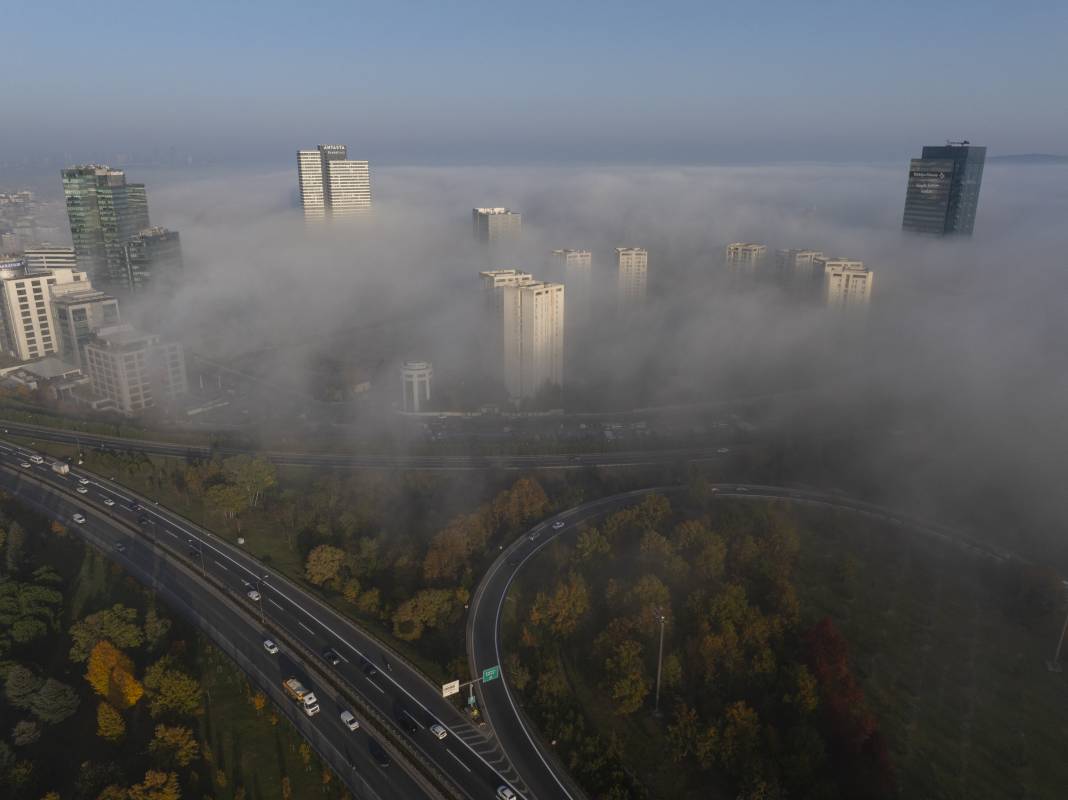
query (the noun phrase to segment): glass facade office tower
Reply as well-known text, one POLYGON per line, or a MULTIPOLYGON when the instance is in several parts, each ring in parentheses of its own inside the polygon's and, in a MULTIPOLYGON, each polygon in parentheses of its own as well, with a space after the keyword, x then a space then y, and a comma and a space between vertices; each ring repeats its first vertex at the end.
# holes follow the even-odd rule
POLYGON ((155 288, 166 289, 176 289, 180 282, 178 277, 183 267, 179 233, 162 227, 154 227, 140 231, 123 244, 123 269, 122 284, 127 291, 135 293, 155 288))
POLYGON ((123 171, 96 165, 85 165, 61 170, 66 206, 71 229, 72 240, 79 268, 87 272, 91 281, 107 286, 123 286, 125 270, 124 243, 140 231, 150 226, 146 191, 143 184, 127 184, 123 171))
POLYGON ((905 231, 936 235, 972 235, 986 154, 986 147, 972 146, 965 141, 960 143, 948 142, 943 146, 924 146, 921 158, 911 160, 902 226, 905 231))

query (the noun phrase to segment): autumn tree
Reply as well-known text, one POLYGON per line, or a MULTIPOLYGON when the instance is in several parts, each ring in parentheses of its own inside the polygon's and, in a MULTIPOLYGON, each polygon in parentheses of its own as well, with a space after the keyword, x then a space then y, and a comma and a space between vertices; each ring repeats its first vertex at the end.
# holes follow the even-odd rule
POLYGON ((70 659, 75 662, 85 661, 95 646, 102 640, 107 640, 119 649, 129 649, 139 647, 144 641, 144 635, 137 621, 137 610, 120 604, 115 604, 109 609, 104 609, 87 616, 72 625, 69 632, 72 640, 70 659))
POLYGON ((311 583, 321 586, 329 584, 335 584, 339 579, 340 572, 345 563, 345 552, 338 547, 323 544, 313 548, 309 553, 305 563, 305 575, 311 583))
POLYGON ((575 548, 580 562, 591 561, 608 556, 612 550, 608 541, 596 527, 585 527, 579 530, 576 540, 575 548))
POLYGON ((172 668, 168 659, 164 658, 147 669, 144 678, 145 686, 148 691, 150 712, 154 718, 165 715, 192 716, 202 713, 202 690, 197 680, 178 669, 172 668))
POLYGON ((183 726, 170 726, 159 723, 155 728, 154 736, 149 745, 149 751, 157 758, 159 763, 165 766, 172 764, 182 767, 188 766, 199 754, 199 745, 190 728, 183 726))
POLYGON ((538 593, 530 612, 531 625, 546 625, 553 634, 563 637, 569 636, 577 630, 579 624, 590 608, 589 588, 582 576, 576 572, 571 572, 566 580, 559 581, 551 594, 538 593))
POLYGON ((108 702, 102 700, 97 709, 97 735, 108 741, 117 741, 124 736, 126 728, 125 722, 119 712, 108 702))
POLYGON ((625 640, 616 647, 614 653, 605 662, 604 669, 608 684, 609 692, 615 704, 616 713, 620 715, 630 715, 641 707, 650 690, 650 683, 645 674, 645 668, 642 659, 642 647, 639 642, 632 640, 625 640))
POLYGON ((419 639, 426 628, 438 628, 445 624, 468 599, 468 592, 462 588, 457 590, 439 589, 424 589, 398 607, 393 616, 394 633, 398 638, 410 641, 419 639))
POLYGON ((485 515, 480 513, 458 515, 448 522, 445 528, 433 537, 423 562, 423 574, 426 581, 455 581, 469 564, 471 557, 485 546, 492 532, 485 515))
POLYGON ((100 640, 93 648, 89 655, 87 672, 85 677, 93 689, 102 697, 118 708, 126 708, 135 704, 144 693, 144 688, 133 675, 133 664, 131 659, 106 640, 100 640))
POLYGON ((544 516, 549 507, 549 500, 543 488, 535 480, 528 478, 520 478, 509 490, 499 493, 492 502, 492 512, 497 523, 514 530, 524 523, 544 516))
POLYGON ((231 484, 221 483, 210 486, 205 495, 205 502, 208 507, 228 519, 234 520, 236 527, 240 530, 240 513, 247 508, 247 498, 245 492, 240 488, 231 484))
POLYGON ((148 646, 152 648, 158 647, 164 640, 171 628, 171 621, 167 618, 159 614, 153 605, 146 610, 143 628, 145 640, 148 646))
POLYGON ((226 459, 223 463, 223 472, 226 478, 242 492, 248 509, 252 509, 258 505, 264 492, 277 484, 276 470, 273 464, 261 457, 251 457, 247 455, 237 455, 226 459))
POLYGON ((163 772, 148 770, 145 775, 144 781, 131 787, 128 791, 128 800, 181 800, 181 791, 176 772, 163 772))

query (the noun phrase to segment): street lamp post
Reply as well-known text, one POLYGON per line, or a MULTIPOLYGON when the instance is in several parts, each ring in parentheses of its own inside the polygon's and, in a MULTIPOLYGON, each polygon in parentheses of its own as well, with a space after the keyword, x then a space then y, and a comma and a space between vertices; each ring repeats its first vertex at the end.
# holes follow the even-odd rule
MULTIPOLYGON (((1052 661, 1047 661, 1047 667, 1050 672, 1060 672, 1062 669, 1059 660, 1062 647, 1066 631, 1068 631, 1068 613, 1065 618, 1052 661)), ((1068 582, 1062 582, 1062 585, 1065 590, 1066 596, 1068 596, 1068 582)))
POLYGON ((654 716, 659 716, 659 701, 661 682, 664 635, 666 616, 657 609, 657 613, 659 617, 660 628, 659 647, 658 663, 656 683, 654 711, 654 716))

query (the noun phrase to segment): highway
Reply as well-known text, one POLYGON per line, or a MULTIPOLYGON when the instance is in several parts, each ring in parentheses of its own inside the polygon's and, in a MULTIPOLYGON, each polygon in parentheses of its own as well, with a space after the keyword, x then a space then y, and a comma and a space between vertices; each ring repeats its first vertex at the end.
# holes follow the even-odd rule
MULTIPOLYGON (((597 518, 638 502, 646 495, 656 493, 671 495, 683 491, 679 485, 641 489, 598 499, 564 511, 540 522, 506 547, 486 572, 472 596, 466 631, 468 661, 471 672, 476 675, 487 667, 504 663, 500 638, 501 612, 510 587, 521 570, 556 538, 569 535, 583 522, 597 518)), ((535 797, 579 799, 585 797, 520 707, 508 684, 508 677, 502 668, 500 680, 478 684, 477 691, 481 707, 501 746, 535 797)), ((913 533, 932 537, 997 562, 1016 557, 1005 551, 972 540, 953 529, 912 518, 890 509, 838 494, 771 486, 732 483, 709 486, 716 495, 735 499, 780 500, 846 511, 897 525, 913 533)))
MULTIPOLYGON (((721 446, 680 449, 658 449, 561 454, 441 456, 423 455, 365 455, 261 450, 255 448, 215 447, 94 434, 4 421, 3 433, 37 440, 182 458, 210 458, 215 455, 254 454, 265 458, 278 465, 348 468, 407 469, 444 471, 493 469, 516 470, 637 466, 722 458, 728 450, 721 446)), ((741 445, 730 445, 735 450, 741 445)))
POLYGON ((390 729, 455 797, 491 799, 501 784, 522 792, 524 787, 492 738, 472 724, 420 673, 331 608, 241 550, 166 509, 118 485, 75 467, 65 476, 51 470, 52 458, 9 442, 0 442, 0 486, 98 545, 145 584, 157 589, 232 654, 281 706, 343 779, 347 776, 357 797, 414 798, 429 796, 395 765, 384 768, 375 763, 365 731, 350 732, 339 720, 342 702, 315 675, 329 675, 329 681, 353 693, 376 718, 360 722, 390 729), (322 713, 308 719, 281 691, 281 681, 293 673, 321 697, 322 713), (271 657, 262 646, 265 638, 277 639, 283 652, 271 657), (446 728, 445 738, 439 739, 428 730, 435 723, 446 728), (330 647, 338 654, 338 664, 332 665, 322 655, 330 647), (85 523, 75 522, 75 513, 83 514, 85 523), (293 641, 304 654, 285 645, 293 641), (33 455, 44 460, 33 464, 33 455))

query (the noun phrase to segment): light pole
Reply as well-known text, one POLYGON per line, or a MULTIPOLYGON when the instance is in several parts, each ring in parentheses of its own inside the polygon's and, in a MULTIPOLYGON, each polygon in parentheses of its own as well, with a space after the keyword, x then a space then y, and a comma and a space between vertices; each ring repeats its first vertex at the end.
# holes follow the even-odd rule
POLYGON ((659 699, 661 683, 664 634, 666 620, 666 616, 658 608, 656 612, 658 616, 660 625, 659 649, 654 708, 654 716, 659 716, 659 699))
MULTIPOLYGON (((1052 661, 1047 661, 1047 667, 1050 672, 1060 672, 1062 669, 1059 660, 1060 655, 1066 631, 1068 631, 1068 613, 1065 618, 1052 661)), ((1062 587, 1065 591, 1068 596, 1068 582, 1062 581, 1062 587)))

